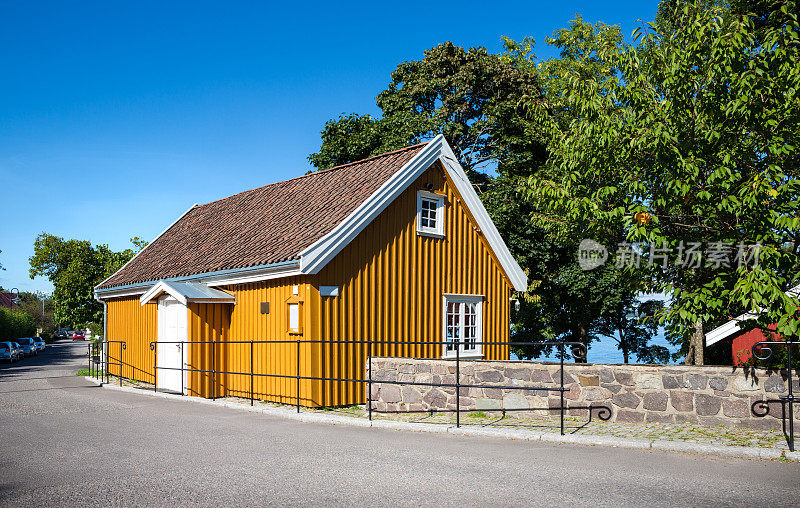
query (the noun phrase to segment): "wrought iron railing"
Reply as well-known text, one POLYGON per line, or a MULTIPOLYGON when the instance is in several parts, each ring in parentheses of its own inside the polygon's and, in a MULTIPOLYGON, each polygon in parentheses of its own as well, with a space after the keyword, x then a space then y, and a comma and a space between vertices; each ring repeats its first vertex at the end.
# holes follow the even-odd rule
POLYGON ((800 399, 794 395, 793 390, 792 359, 792 350, 794 346, 800 345, 800 342, 787 340, 785 341, 760 341, 753 345, 751 349, 754 357, 760 360, 765 361, 773 356, 773 346, 784 346, 787 352, 786 359, 787 380, 788 388, 788 395, 781 395, 776 399, 755 401, 751 407, 752 413, 757 417, 764 417, 770 414, 770 403, 781 403, 781 411, 782 429, 790 451, 794 453, 794 403, 800 399), (788 421, 788 433, 787 430, 787 419, 788 421))
MULTIPOLYGON (((388 414, 422 412, 430 414, 444 412, 456 413, 456 427, 461 426, 461 388, 474 388, 544 392, 558 392, 560 405, 553 407, 503 408, 496 411, 559 411, 560 433, 565 434, 565 413, 572 410, 587 410, 590 422, 595 412, 599 419, 606 421, 611 418, 611 408, 602 404, 566 405, 565 393, 571 390, 565 387, 565 358, 569 354, 576 359, 586 359, 586 345, 579 342, 548 341, 542 342, 517 342, 477 341, 470 344, 481 345, 553 347, 559 351, 559 382, 557 386, 530 386, 510 384, 477 384, 461 382, 461 364, 464 360, 456 342, 455 357, 443 359, 454 362, 456 370, 453 383, 437 382, 386 380, 373 380, 373 358, 380 358, 372 354, 375 345, 386 347, 387 341, 369 340, 253 340, 249 341, 151 341, 149 347, 153 352, 153 372, 168 370, 181 372, 181 394, 185 393, 185 373, 199 373, 211 376, 212 399, 217 397, 217 375, 249 376, 250 382, 249 399, 252 406, 255 400, 254 379, 262 378, 294 379, 296 384, 295 404, 297 412, 301 412, 301 381, 351 382, 365 385, 368 417, 372 421, 373 413, 388 414), (301 348, 303 344, 365 346, 367 366, 364 378, 300 375, 301 348), (395 410, 379 410, 374 407, 372 393, 372 384, 383 384, 447 388, 455 388, 456 409, 434 408, 422 410, 399 409, 395 410), (250 371, 235 371, 192 368, 185 365, 183 359, 183 349, 187 344, 211 345, 210 365, 216 365, 216 350, 218 346, 249 345, 250 371), (276 345, 281 344, 293 344, 296 349, 295 362, 295 374, 257 372, 254 368, 254 348, 256 344, 276 345), (159 344, 181 344, 181 367, 158 366, 157 358, 159 344)), ((443 343, 439 341, 399 341, 395 343, 407 346, 417 345, 441 347, 443 343)), ((107 370, 109 365, 120 365, 120 381, 124 362, 121 357, 118 362, 110 362, 106 353, 104 364, 107 370)), ((120 356, 125 349, 125 341, 104 341, 121 343, 120 356)), ((157 374, 154 378, 153 390, 158 391, 157 374)))
POLYGON ((98 340, 89 343, 88 348, 89 368, 90 376, 100 380, 102 382, 108 383, 110 378, 109 366, 120 366, 120 374, 119 378, 120 386, 122 385, 122 369, 123 365, 122 358, 122 353, 126 348, 126 341, 108 340, 98 340), (109 344, 115 343, 120 344, 120 359, 111 358, 109 344))

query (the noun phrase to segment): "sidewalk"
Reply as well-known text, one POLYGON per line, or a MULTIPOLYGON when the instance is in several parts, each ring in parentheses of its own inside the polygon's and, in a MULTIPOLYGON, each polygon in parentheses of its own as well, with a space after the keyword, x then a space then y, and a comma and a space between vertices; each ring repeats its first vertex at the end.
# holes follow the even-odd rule
MULTIPOLYGON (((650 424, 607 422, 596 419, 590 422, 571 416, 565 417, 565 436, 560 436, 560 419, 551 415, 533 416, 509 413, 475 411, 462 413, 459 428, 454 414, 380 414, 373 411, 373 420, 369 421, 367 412, 363 406, 327 409, 314 409, 304 408, 298 413, 295 407, 258 401, 251 408, 249 399, 227 397, 213 400, 152 391, 152 385, 124 380, 120 388, 118 378, 111 376, 109 383, 102 384, 106 388, 190 402, 209 404, 260 413, 312 423, 387 428, 402 430, 504 438, 555 443, 564 443, 696 453, 732 457, 800 461, 800 452, 789 452, 786 440, 781 432, 720 426, 710 427, 688 424, 650 424)), ((88 381, 100 384, 94 377, 85 377, 88 381)))

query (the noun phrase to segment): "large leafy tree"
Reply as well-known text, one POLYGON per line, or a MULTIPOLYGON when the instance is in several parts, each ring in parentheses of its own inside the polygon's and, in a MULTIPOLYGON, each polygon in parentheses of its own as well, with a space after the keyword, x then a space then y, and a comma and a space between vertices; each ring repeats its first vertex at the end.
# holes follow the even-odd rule
POLYGON ((582 224, 588 233, 602 235, 621 226, 630 242, 643 242, 639 253, 651 269, 651 289, 667 293, 670 304, 660 316, 673 340, 682 345, 688 363, 703 363, 703 329, 743 310, 761 311, 757 326, 777 323, 778 333, 796 335, 800 322, 797 299, 784 292, 798 280, 800 239, 798 151, 797 145, 800 122, 800 42, 795 2, 771 2, 769 10, 755 15, 686 2, 663 15, 661 23, 650 25, 632 47, 607 46, 598 54, 619 75, 603 81, 574 72, 567 74, 569 85, 560 97, 532 98, 529 103, 537 120, 548 129, 551 173, 530 178, 528 196, 560 219, 582 224), (580 112, 566 121, 556 113, 565 109, 580 112), (707 257, 687 256, 698 243, 707 257))
POLYGON ((425 51, 423 60, 402 62, 391 75, 389 86, 377 96, 377 104, 383 113, 379 119, 353 114, 327 122, 323 131, 320 151, 309 156, 309 161, 320 170, 429 139, 440 133, 446 137, 470 177, 485 182, 485 176, 478 174, 482 169, 491 168, 503 172, 506 166, 524 163, 535 165, 529 158, 541 158, 541 144, 526 133, 529 123, 520 112, 520 98, 538 92, 536 75, 483 48, 462 48, 448 42, 425 51))
MULTIPOLYGON (((533 40, 518 41, 506 40, 507 50, 499 55, 490 54, 483 48, 462 49, 449 42, 427 50, 422 60, 401 63, 392 74, 390 84, 376 99, 383 113, 380 118, 352 114, 327 122, 322 133, 322 147, 308 158, 319 170, 408 145, 443 133, 455 150, 512 253, 529 275, 531 284, 519 313, 515 313, 512 335, 518 341, 560 338, 591 343, 601 332, 601 315, 611 309, 607 302, 632 298, 636 289, 616 267, 606 267, 589 272, 578 268, 576 254, 583 232, 577 225, 545 216, 538 204, 518 199, 519 180, 538 174, 547 155, 541 126, 527 117, 525 97, 558 97, 567 85, 567 71, 572 70, 604 80, 612 74, 596 53, 606 43, 617 44, 622 40, 618 28, 602 24, 591 25, 578 18, 567 28, 558 31, 546 42, 560 49, 559 58, 537 63, 533 53, 533 40)), ((532 356, 541 352, 533 348, 516 348, 520 356, 532 356)), ((564 109, 559 115, 567 116, 577 114, 564 109)), ((618 236, 623 232, 620 228, 612 233, 618 236)))
MULTIPOLYGON (((567 220, 549 212, 547 204, 533 199, 523 200, 517 199, 520 178, 557 178, 564 175, 560 167, 543 164, 541 159, 537 166, 498 175, 489 191, 482 196, 489 209, 494 211, 493 218, 517 257, 528 270, 532 281, 528 294, 528 303, 514 322, 514 337, 528 342, 539 337, 583 342, 587 345, 603 336, 614 337, 618 329, 607 327, 608 320, 625 321, 627 308, 620 302, 633 303, 641 287, 635 271, 609 265, 590 270, 583 270, 576 261, 579 244, 587 236, 583 221, 567 220)), ((553 128, 564 129, 583 113, 561 99, 569 90, 571 75, 578 75, 598 83, 598 93, 608 94, 607 86, 613 85, 616 70, 600 55, 600 50, 607 47, 618 47, 623 40, 618 26, 587 22, 578 15, 567 27, 557 30, 544 42, 560 50, 557 57, 537 62, 533 54, 534 43, 530 38, 518 42, 507 39, 505 57, 516 66, 537 73, 540 86, 536 93, 527 96, 522 102, 549 105, 547 122, 543 123, 537 118, 528 123, 527 135, 535 137, 543 147, 548 142, 553 128)), ((611 225, 603 230, 594 232, 594 239, 613 244, 625 238, 621 225, 611 225)), ((643 341, 639 351, 644 359, 650 349, 647 341, 657 332, 649 327, 641 327, 643 341)), ((527 350, 521 352, 524 357, 538 352, 527 350)), ((548 150, 539 150, 544 158, 549 156, 548 150)))
POLYGON ((36 239, 34 245, 34 254, 30 259, 30 277, 46 276, 54 286, 52 298, 56 320, 63 325, 75 325, 102 321, 102 307, 93 297, 93 287, 116 271, 147 244, 137 237, 130 239, 136 250, 129 249, 119 252, 112 251, 105 245, 94 246, 88 241, 72 239, 67 240, 50 234, 42 233, 36 239))

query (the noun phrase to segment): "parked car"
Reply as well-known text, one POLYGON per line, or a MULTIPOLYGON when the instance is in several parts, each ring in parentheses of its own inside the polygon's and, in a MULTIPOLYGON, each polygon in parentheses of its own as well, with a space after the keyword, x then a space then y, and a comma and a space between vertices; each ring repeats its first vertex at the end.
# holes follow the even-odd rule
POLYGON ((16 351, 17 360, 19 360, 23 359, 24 355, 23 355, 21 346, 16 342, 14 341, 9 341, 12 346, 16 351))
POLYGON ((67 339, 71 338, 72 334, 71 330, 65 329, 59 329, 54 332, 54 337, 56 340, 63 339, 67 339))
POLYGON ((44 351, 46 348, 46 344, 43 338, 37 336, 33 338, 37 348, 37 351, 40 352, 44 351))
POLYGON ((7 361, 10 363, 14 362, 20 359, 19 354, 19 349, 13 343, 9 342, 0 342, 0 360, 7 361))
POLYGON ((36 348, 34 340, 31 338, 20 338, 15 340, 20 346, 23 357, 32 356, 38 354, 38 349, 36 348))
POLYGON ((85 340, 85 336, 84 332, 79 330, 75 330, 72 335, 72 340, 85 340))

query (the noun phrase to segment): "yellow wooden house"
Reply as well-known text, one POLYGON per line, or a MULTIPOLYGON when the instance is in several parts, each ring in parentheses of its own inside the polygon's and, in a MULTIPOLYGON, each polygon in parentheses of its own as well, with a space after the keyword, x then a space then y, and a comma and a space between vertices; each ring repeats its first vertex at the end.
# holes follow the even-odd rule
POLYGON ((366 402, 363 384, 326 379, 364 379, 367 355, 408 357, 509 359, 510 303, 515 291, 525 291, 528 279, 512 257, 444 137, 439 136, 429 142, 233 195, 204 205, 194 205, 117 272, 94 288, 96 297, 105 305, 105 339, 126 342, 124 351, 119 343, 109 343, 109 354, 112 373, 156 384, 161 389, 201 396, 249 395, 252 378, 256 399, 316 406, 343 405, 366 402), (481 341, 502 342, 485 346, 481 341))

